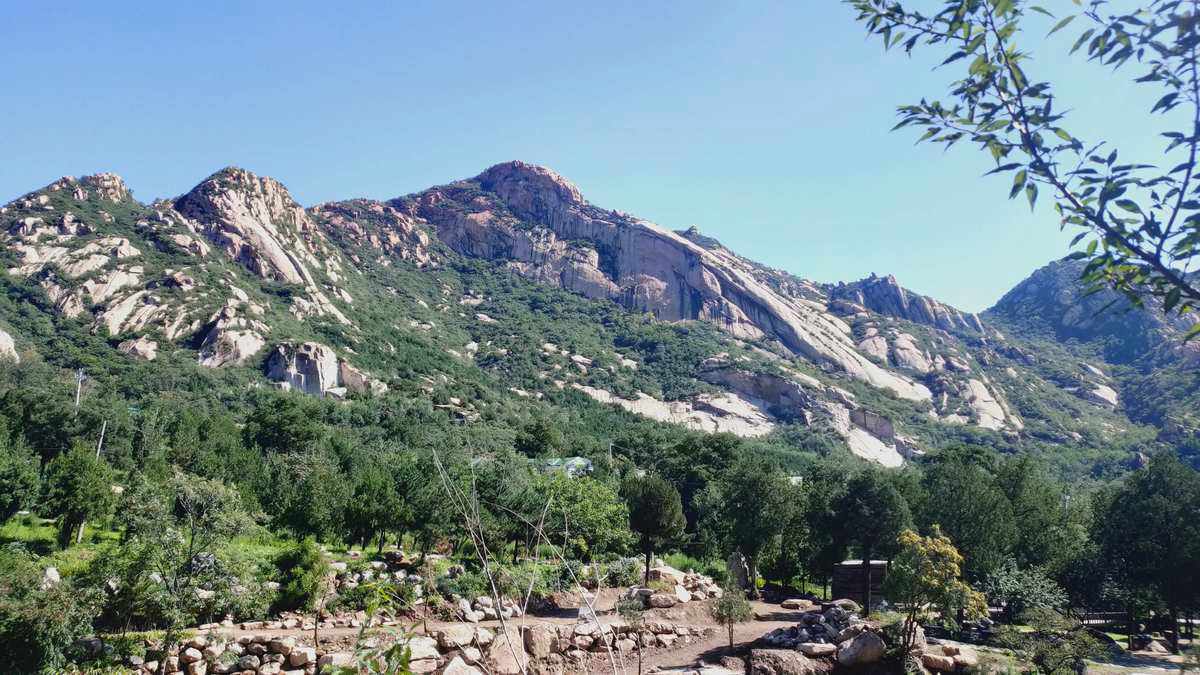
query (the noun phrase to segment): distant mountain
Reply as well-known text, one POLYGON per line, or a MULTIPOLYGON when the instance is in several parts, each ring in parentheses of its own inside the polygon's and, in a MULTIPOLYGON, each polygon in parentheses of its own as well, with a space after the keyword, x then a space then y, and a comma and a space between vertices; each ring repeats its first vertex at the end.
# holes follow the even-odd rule
MULTIPOLYGON (((221 169, 181 197, 141 204, 115 174, 62 179, 0 207, 0 236, 8 300, 0 306, 0 354, 33 356, 66 368, 76 368, 85 342, 95 364, 140 363, 158 373, 185 367, 221 371, 223 386, 268 384, 324 397, 434 401, 434 410, 465 423, 495 423, 536 410, 641 417, 701 431, 728 431, 801 452, 814 434, 865 459, 894 466, 929 449, 963 441, 1041 453, 1068 467, 1114 466, 1128 459, 1161 419, 1128 416, 1125 388, 1138 382, 1109 372, 1113 367, 1148 370, 1185 362, 1190 352, 1169 340, 1176 323, 1143 311, 1136 322, 1087 318, 1068 269, 1041 269, 981 318, 904 289, 891 275, 825 286, 741 257, 693 228, 677 231, 587 202, 577 187, 548 168, 510 161, 470 178, 383 202, 358 198, 303 208, 280 182, 237 168, 221 169)), ((1187 425, 1171 417, 1176 434, 1187 425)))
POLYGON ((1064 259, 1042 267, 1007 293, 983 315, 988 322, 1028 339, 1054 342, 1074 355, 1113 366, 1118 377, 1117 388, 1125 394, 1125 409, 1133 419, 1161 426, 1173 442, 1195 436, 1200 427, 1200 340, 1184 341, 1184 336, 1200 318, 1197 314, 1182 316, 1164 314, 1160 303, 1148 298, 1144 307, 1134 307, 1127 298, 1111 290, 1090 293, 1080 280, 1085 262, 1064 259))

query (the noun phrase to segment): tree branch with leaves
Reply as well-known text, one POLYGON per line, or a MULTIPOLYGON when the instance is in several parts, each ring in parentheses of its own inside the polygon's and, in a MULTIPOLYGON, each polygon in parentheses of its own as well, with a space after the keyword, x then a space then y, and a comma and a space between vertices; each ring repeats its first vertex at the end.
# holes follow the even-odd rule
MULTIPOLYGON (((1012 174, 1009 199, 1024 194, 1033 209, 1043 188, 1052 194, 1061 229, 1079 229, 1070 246, 1084 245, 1071 256, 1088 260, 1082 279, 1094 290, 1111 287, 1140 307, 1150 298, 1167 313, 1186 314, 1200 309, 1200 278, 1192 268, 1200 257, 1200 184, 1194 171, 1200 140, 1200 76, 1197 65, 1197 48, 1200 43, 1200 0, 1151 0, 1129 11, 1111 12, 1108 0, 1074 0, 1079 11, 1061 17, 1023 0, 944 0, 936 13, 926 15, 895 0, 846 0, 871 35, 879 36, 886 48, 900 46, 910 54, 920 46, 947 52, 940 66, 964 65, 966 75, 951 82, 948 103, 930 99, 899 106, 897 128, 914 127, 924 130, 919 140, 952 146, 964 140, 989 153, 996 166, 987 174, 1012 174), (1161 89, 1149 115, 1160 115, 1178 128, 1162 133, 1170 169, 1147 163, 1120 161, 1118 151, 1105 141, 1086 143, 1064 128, 1066 117, 1050 83, 1033 81, 1025 71, 1032 54, 1018 45, 1025 25, 1039 14, 1053 22, 1047 35, 1059 32, 1081 19, 1089 26, 1079 34, 1070 51, 1084 50, 1090 61, 1117 70, 1132 62, 1141 70, 1134 81, 1161 89)), ((1187 334, 1188 339, 1200 335, 1200 321, 1187 334)))

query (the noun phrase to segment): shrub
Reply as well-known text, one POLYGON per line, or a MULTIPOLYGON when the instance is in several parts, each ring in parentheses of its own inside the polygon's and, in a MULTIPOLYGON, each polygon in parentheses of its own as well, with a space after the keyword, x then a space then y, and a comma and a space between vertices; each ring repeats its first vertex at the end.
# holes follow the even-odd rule
POLYGON ((440 593, 446 597, 458 596, 472 600, 483 595, 491 595, 491 589, 487 577, 481 572, 469 570, 465 570, 453 578, 445 577, 438 579, 437 586, 440 593))
POLYGON ((606 585, 614 587, 625 587, 639 585, 643 578, 643 562, 636 558, 621 558, 607 565, 604 571, 603 578, 606 585))
POLYGON ((752 615, 751 606, 749 602, 740 590, 730 590, 710 604, 710 614, 718 623, 727 626, 730 650, 734 645, 734 624, 749 621, 752 615))
POLYGON ((305 538, 279 554, 275 560, 280 585, 275 602, 275 610, 310 611, 315 608, 325 589, 330 568, 329 563, 320 549, 312 538, 305 538))
POLYGON ((19 546, 8 546, 0 550, 0 645, 0 672, 64 672, 72 643, 92 632, 92 619, 98 614, 98 597, 95 591, 77 587, 67 579, 43 589, 41 568, 32 556, 19 546))

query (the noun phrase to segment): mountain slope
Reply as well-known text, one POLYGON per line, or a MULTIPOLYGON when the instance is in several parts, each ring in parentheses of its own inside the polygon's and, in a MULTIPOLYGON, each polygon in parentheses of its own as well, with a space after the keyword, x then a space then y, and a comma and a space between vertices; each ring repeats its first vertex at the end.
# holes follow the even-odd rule
POLYGON ((10 302, 0 313, 0 327, 15 339, 15 352, 32 350, 65 369, 81 365, 51 334, 112 350, 91 359, 153 359, 164 372, 187 360, 200 368, 231 372, 220 380, 293 389, 318 396, 424 401, 450 420, 511 428, 528 415, 624 419, 630 414, 705 432, 729 431, 790 452, 806 451, 814 435, 866 459, 891 465, 949 443, 973 442, 1046 454, 1060 464, 1082 467, 1123 462, 1151 431, 1130 422, 1117 401, 1081 395, 1042 366, 1066 358, 1082 370, 1086 354, 1055 350, 901 287, 892 276, 823 286, 743 258, 693 229, 680 232, 588 203, 576 187, 549 169, 511 161, 467 179, 385 202, 357 199, 301 208, 280 182, 231 167, 218 172, 181 197, 142 205, 113 174, 63 179, 0 208, 0 231, 10 302))
POLYGON ((1160 427, 1165 441, 1178 442, 1200 435, 1200 341, 1183 342, 1184 335, 1200 318, 1194 314, 1183 317, 1163 314, 1160 304, 1151 298, 1143 308, 1133 307, 1126 298, 1110 290, 1089 294, 1079 279, 1085 263, 1065 259, 1048 264, 1012 289, 984 314, 987 321, 1039 345, 1042 350, 1056 350, 1092 362, 1079 371, 1056 369, 1049 375, 1065 387, 1087 397, 1108 397, 1119 395, 1123 407, 1132 419, 1160 427))

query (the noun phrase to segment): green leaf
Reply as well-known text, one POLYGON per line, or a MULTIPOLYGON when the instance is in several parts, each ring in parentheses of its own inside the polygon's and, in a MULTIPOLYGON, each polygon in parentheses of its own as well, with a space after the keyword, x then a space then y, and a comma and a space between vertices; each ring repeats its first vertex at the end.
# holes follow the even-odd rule
POLYGON ((1047 37, 1053 34, 1064 28, 1073 21, 1076 17, 1076 15, 1070 15, 1062 19, 1048 32, 1047 37))
POLYGON ((1025 185, 1027 178, 1027 170, 1022 169, 1015 175, 1012 188, 1010 192, 1009 198, 1012 199, 1020 192, 1025 185))
POLYGON ((1177 287, 1173 287, 1167 294, 1164 300, 1163 309, 1164 313, 1169 313, 1178 303, 1181 298, 1181 289, 1177 287))
POLYGON ((1034 182, 1029 182, 1025 188, 1026 195, 1030 206, 1031 212, 1034 210, 1038 195, 1038 188, 1034 182))
POLYGON ((999 166, 988 172, 983 175, 990 175, 1001 172, 1012 170, 1018 168, 1022 164, 1014 162, 1015 163, 1009 163, 999 166))

